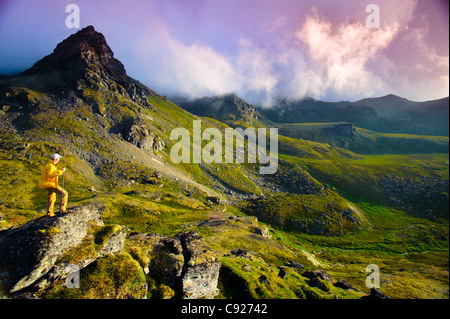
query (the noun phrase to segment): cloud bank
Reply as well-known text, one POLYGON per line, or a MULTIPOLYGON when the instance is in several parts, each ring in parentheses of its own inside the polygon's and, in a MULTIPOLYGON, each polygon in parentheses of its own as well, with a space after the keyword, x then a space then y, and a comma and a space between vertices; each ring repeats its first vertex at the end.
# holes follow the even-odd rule
POLYGON ((236 42, 236 52, 231 54, 217 50, 203 41, 185 43, 171 33, 169 25, 160 26, 157 39, 151 40, 158 45, 143 43, 136 48, 139 55, 139 60, 147 60, 150 74, 140 73, 138 77, 169 95, 174 94, 195 97, 218 95, 234 92, 252 103, 270 106, 279 98, 300 99, 307 95, 316 99, 335 100, 353 100, 392 93, 422 100, 426 95, 423 88, 440 88, 443 97, 448 89, 448 56, 442 56, 426 45, 423 40, 427 32, 426 25, 409 29, 408 22, 412 19, 416 2, 410 1, 400 10, 392 10, 391 15, 382 20, 383 24, 379 29, 366 28, 365 20, 333 22, 318 9, 313 7, 293 28, 289 17, 281 16, 266 24, 267 43, 262 43, 248 36, 241 36, 236 42), (399 63, 389 55, 389 49, 397 41, 413 49, 425 64, 405 65, 399 63), (443 74, 431 81, 419 78, 434 71, 441 67, 443 74), (413 91, 420 86, 418 94, 414 95, 413 91), (290 29, 285 27, 291 23, 290 29))
MULTIPOLYGON (((448 13, 440 1, 418 0, 376 0, 380 10, 380 28, 372 29, 366 27, 366 3, 354 0, 236 0, 218 1, 196 0, 157 0, 99 1, 77 0, 81 13, 81 27, 92 25, 106 37, 117 58, 123 62, 129 75, 162 94, 198 97, 224 94, 233 92, 252 103, 270 106, 279 98, 299 99, 306 96, 329 101, 352 100, 393 93, 412 100, 420 101, 448 96, 449 84, 448 13)), ((25 69, 52 51, 56 44, 76 30, 66 28, 64 22, 66 17, 65 4, 59 1, 47 0, 39 2, 39 7, 33 0, 15 0, 0 8, 0 42, 9 44, 7 50, 0 51, 0 71, 25 69)))

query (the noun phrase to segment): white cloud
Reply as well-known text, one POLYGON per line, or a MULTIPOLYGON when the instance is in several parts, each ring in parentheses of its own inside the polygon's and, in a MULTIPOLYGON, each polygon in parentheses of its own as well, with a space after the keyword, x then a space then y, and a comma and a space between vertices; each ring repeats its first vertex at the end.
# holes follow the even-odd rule
POLYGON ((133 68, 133 76, 163 94, 179 94, 191 97, 218 95, 233 92, 253 103, 269 105, 277 98, 299 99, 307 95, 319 99, 352 100, 391 93, 423 101, 428 89, 431 95, 437 93, 433 86, 448 89, 448 56, 441 56, 425 45, 426 29, 406 28, 412 16, 416 1, 408 1, 406 5, 396 11, 389 7, 390 2, 380 4, 382 15, 382 26, 378 29, 370 29, 365 26, 365 20, 355 21, 346 20, 333 23, 314 9, 295 27, 288 16, 282 16, 267 25, 267 41, 258 41, 250 36, 240 36, 235 54, 221 52, 204 42, 186 43, 170 34, 170 25, 154 16, 147 28, 153 28, 151 39, 143 32, 143 41, 134 44, 137 68, 133 68), (402 48, 408 42, 412 49, 427 57, 418 63, 417 57, 407 56, 409 60, 399 64, 390 51, 393 44, 402 48), (437 67, 443 68, 444 72, 438 76, 417 79, 411 76, 412 72, 431 72, 437 67))
POLYGON ((242 38, 239 41, 239 51, 235 60, 235 69, 238 76, 240 89, 235 93, 248 95, 250 100, 255 99, 260 100, 257 102, 267 103, 274 94, 274 89, 278 81, 278 76, 273 67, 274 62, 272 57, 267 50, 255 47, 250 40, 242 38))
POLYGON ((249 38, 239 38, 239 49, 235 57, 225 55, 202 43, 185 44, 171 36, 169 32, 161 32, 156 45, 140 44, 141 55, 152 61, 151 66, 143 68, 157 71, 158 78, 152 80, 157 82, 158 89, 171 93, 176 93, 193 97, 222 94, 234 92, 253 103, 271 104, 278 97, 298 99, 307 95, 317 98, 322 98, 331 91, 335 94, 347 98, 352 95, 356 98, 369 96, 382 86, 381 80, 367 69, 366 63, 388 45, 393 40, 398 29, 396 25, 374 31, 365 27, 362 23, 343 24, 333 31, 333 25, 315 11, 308 16, 300 29, 294 34, 286 37, 286 39, 296 39, 302 45, 287 43, 277 48, 269 47, 262 48, 254 45, 249 38))
POLYGON ((322 92, 330 90, 341 97, 358 96, 370 96, 384 86, 382 79, 368 69, 367 65, 371 60, 378 59, 383 50, 394 40, 399 28, 398 24, 394 24, 377 29, 370 29, 360 22, 356 23, 343 23, 334 30, 332 24, 314 10, 307 17, 301 29, 296 33, 296 37, 307 46, 311 66, 315 66, 313 71, 321 77, 322 92))
POLYGON ((167 32, 160 32, 157 39, 149 43, 139 43, 135 45, 139 61, 147 61, 140 65, 140 71, 133 70, 136 77, 144 80, 157 90, 170 94, 176 94, 193 97, 224 94, 233 92, 246 97, 253 102, 258 102, 262 100, 266 100, 273 94, 273 90, 277 82, 277 76, 272 67, 271 59, 265 50, 255 47, 250 40, 243 38, 239 39, 239 51, 235 57, 224 54, 203 43, 185 44, 173 37, 167 32), (144 74, 138 72, 150 72, 144 74))

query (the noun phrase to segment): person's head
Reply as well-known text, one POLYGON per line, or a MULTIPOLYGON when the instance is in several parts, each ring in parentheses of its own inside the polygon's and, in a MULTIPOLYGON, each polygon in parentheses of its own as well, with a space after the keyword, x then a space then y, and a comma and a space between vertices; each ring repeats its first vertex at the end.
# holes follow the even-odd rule
POLYGON ((52 158, 53 164, 55 164, 56 165, 59 161, 62 156, 56 153, 51 155, 51 160, 52 158))

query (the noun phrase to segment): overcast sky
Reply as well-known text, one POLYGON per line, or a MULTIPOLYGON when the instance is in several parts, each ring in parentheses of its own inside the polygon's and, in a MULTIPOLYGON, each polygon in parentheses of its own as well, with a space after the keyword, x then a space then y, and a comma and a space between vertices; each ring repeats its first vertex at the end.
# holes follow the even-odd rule
POLYGON ((295 99, 307 96, 328 101, 351 100, 394 94, 417 101, 441 98, 449 95, 449 17, 448 0, 175 0, 97 0, 93 1, 77 0, 0 0, 0 73, 18 72, 30 67, 38 60, 51 53, 58 43, 79 29, 66 28, 66 6, 71 3, 79 5, 81 28, 91 25, 105 36, 116 57, 124 64, 128 74, 161 94, 170 95, 177 94, 192 97, 209 96, 233 92, 250 102, 268 105, 279 97, 295 99), (365 21, 372 12, 366 13, 368 4, 376 4, 380 11, 380 28, 368 28, 365 21))

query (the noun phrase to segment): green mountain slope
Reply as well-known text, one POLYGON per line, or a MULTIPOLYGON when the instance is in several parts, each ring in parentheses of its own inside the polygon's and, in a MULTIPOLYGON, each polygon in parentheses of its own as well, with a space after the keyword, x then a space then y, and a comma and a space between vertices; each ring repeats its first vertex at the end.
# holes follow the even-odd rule
MULTIPOLYGON (((217 298, 359 298, 370 293, 365 284, 365 266, 375 263, 381 267, 381 290, 392 298, 448 298, 448 269, 448 184, 448 138, 397 136, 372 132, 357 128, 353 136, 339 135, 334 142, 302 138, 299 134, 337 134, 332 124, 310 125, 306 130, 295 125, 280 125, 278 169, 274 174, 260 175, 260 163, 172 163, 170 151, 177 141, 169 139, 173 128, 185 128, 193 136, 193 120, 201 120, 202 128, 216 128, 223 134, 228 127, 263 127, 264 121, 235 118, 225 123, 190 113, 128 76, 123 65, 115 59, 103 36, 89 26, 66 39, 49 55, 21 74, 0 79, 0 190, 0 236, 44 215, 46 196, 37 186, 41 169, 53 152, 64 155, 60 165, 66 166, 65 187, 69 193, 69 208, 88 203, 100 206, 105 228, 93 228, 91 236, 98 236, 120 224, 128 236, 121 255, 106 257, 86 267, 85 278, 121 285, 120 269, 140 270, 136 280, 143 280, 149 287, 145 295, 149 298, 173 297, 176 289, 148 262, 154 257, 147 246, 161 239, 162 259, 158 263, 163 269, 178 265, 180 256, 170 252, 165 255, 166 244, 175 242, 181 232, 197 231, 221 264, 217 298), (319 279, 307 271, 325 270, 332 279, 319 279), (345 279, 359 291, 339 288, 338 279, 345 279), (403 155, 383 155, 398 149, 405 144, 403 155), (424 146, 415 148, 418 140, 424 140, 424 146)), ((88 290, 68 291, 61 281, 39 292, 38 298, 66 297, 91 298, 104 296, 107 284, 88 290)), ((64 258, 75 260, 92 242, 92 238, 78 247, 78 252, 64 258)))
POLYGON ((294 124, 284 124, 280 125, 280 134, 298 139, 302 139, 325 143, 338 147, 347 149, 360 154, 405 154, 428 153, 448 153, 449 149, 449 141, 448 137, 442 136, 417 135, 407 134, 396 134, 380 133, 361 128, 355 127, 350 123, 313 123, 303 124, 298 123, 294 124))
POLYGON ((449 136, 448 122, 449 110, 449 98, 423 102, 415 102, 393 95, 389 95, 382 97, 365 99, 353 102, 344 101, 338 102, 327 102, 306 98, 296 101, 290 101, 283 99, 276 102, 273 108, 258 108, 258 112, 268 119, 278 123, 317 123, 350 122, 359 127, 374 131, 386 133, 401 133, 421 135, 444 136, 449 136))

